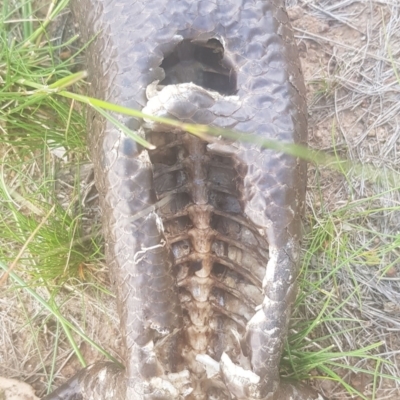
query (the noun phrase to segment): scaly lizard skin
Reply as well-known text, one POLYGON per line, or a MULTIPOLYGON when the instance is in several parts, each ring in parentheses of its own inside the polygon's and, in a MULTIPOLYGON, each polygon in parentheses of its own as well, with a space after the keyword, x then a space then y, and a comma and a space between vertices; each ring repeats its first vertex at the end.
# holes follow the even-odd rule
MULTIPOLYGON (((125 349, 125 372, 110 363, 100 363, 85 369, 45 399, 113 399, 117 400, 190 399, 296 400, 323 399, 306 385, 282 383, 279 376, 279 366, 293 302, 295 298, 306 182, 306 164, 296 158, 257 146, 220 139, 205 141, 180 130, 147 120, 119 117, 119 121, 157 146, 149 152, 89 109, 88 136, 103 213, 107 260, 116 291, 125 349)), ((123 106, 142 110, 146 113, 189 122, 231 129, 289 143, 307 144, 307 121, 304 83, 292 30, 282 0, 72 0, 72 7, 85 42, 98 35, 88 48, 87 57, 91 95, 123 106)))

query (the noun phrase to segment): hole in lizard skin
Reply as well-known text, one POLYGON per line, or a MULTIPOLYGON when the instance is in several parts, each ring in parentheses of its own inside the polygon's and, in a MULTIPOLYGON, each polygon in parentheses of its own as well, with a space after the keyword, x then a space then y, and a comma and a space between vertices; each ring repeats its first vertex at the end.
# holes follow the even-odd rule
POLYGON ((194 261, 190 263, 191 270, 193 273, 200 270, 202 267, 202 261, 200 260, 196 260, 198 261, 194 261))
POLYGON ((172 235, 170 236, 177 235, 187 232, 192 226, 192 224, 188 216, 183 216, 181 217, 176 217, 167 221, 164 222, 164 229, 166 233, 172 235))
POLYGON ((236 93, 237 89, 237 83, 236 74, 231 63, 224 55, 224 49, 220 41, 216 39, 210 39, 205 43, 197 44, 187 39, 179 43, 171 53, 165 57, 161 65, 165 72, 165 79, 159 85, 171 85, 191 82, 204 88, 213 90, 225 95, 230 95, 236 93))
POLYGON ((153 164, 156 164, 161 163, 169 166, 174 165, 177 159, 177 149, 175 148, 160 147, 158 151, 153 153, 151 157, 153 164))
MULTIPOLYGON (((190 195, 188 193, 184 192, 182 193, 176 194, 173 199, 170 200, 166 205, 161 207, 159 211, 162 215, 166 217, 175 215, 177 213, 185 208, 191 201, 190 195)), ((192 224, 190 224, 186 226, 190 226, 192 224)))
POLYGON ((236 214, 240 214, 242 210, 238 199, 235 196, 215 190, 210 193, 209 198, 209 204, 210 204, 217 209, 230 213, 236 214))
POLYGON ((235 169, 235 164, 232 158, 227 156, 224 156, 216 154, 211 154, 210 157, 210 165, 221 166, 225 166, 233 169, 234 167, 235 169))
POLYGON ((215 263, 213 266, 212 270, 212 274, 218 277, 219 277, 223 276, 226 272, 227 268, 221 264, 215 263))
POLYGON ((179 259, 189 255, 191 250, 191 248, 190 244, 188 240, 184 240, 179 242, 171 244, 171 249, 175 258, 175 259, 179 259))
POLYGON ((179 147, 181 136, 177 137, 176 133, 166 132, 148 132, 146 137, 152 144, 156 146, 156 149, 152 150, 149 154, 152 163, 156 165, 159 164, 166 165, 170 166, 175 164, 182 155, 180 152, 185 150, 180 146, 179 147))
POLYGON ((211 225, 214 229, 218 231, 224 235, 229 237, 233 239, 240 239, 240 234, 242 230, 242 226, 236 221, 229 219, 229 218, 216 215, 214 215, 211 221, 211 225))
POLYGON ((174 171, 170 171, 165 173, 161 173, 154 178, 154 182, 155 188, 157 193, 161 193, 173 190, 182 187, 187 181, 187 175, 185 171, 179 170, 174 171))

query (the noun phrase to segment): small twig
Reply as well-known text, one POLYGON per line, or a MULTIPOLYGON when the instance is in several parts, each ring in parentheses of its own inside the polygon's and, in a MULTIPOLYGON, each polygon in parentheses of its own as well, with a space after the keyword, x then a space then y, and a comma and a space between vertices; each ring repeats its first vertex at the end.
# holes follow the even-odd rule
POLYGON ((135 265, 136 265, 145 258, 145 255, 147 251, 152 250, 156 250, 154 249, 165 247, 166 243, 166 241, 165 240, 161 240, 161 241, 159 244, 152 246, 145 248, 147 247, 142 247, 142 249, 136 253, 134 255, 133 261, 135 265), (138 257, 141 256, 140 258, 138 257))

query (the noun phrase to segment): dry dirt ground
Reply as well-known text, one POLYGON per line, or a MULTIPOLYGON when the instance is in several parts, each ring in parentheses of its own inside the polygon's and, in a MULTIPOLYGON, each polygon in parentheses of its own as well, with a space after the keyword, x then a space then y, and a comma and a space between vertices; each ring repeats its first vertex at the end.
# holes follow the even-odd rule
MULTIPOLYGON (((347 245, 355 249, 363 247, 367 241, 371 240, 368 251, 379 248, 383 241, 393 241, 393 251, 382 259, 365 264, 355 262, 350 264, 351 272, 338 271, 339 282, 336 293, 349 300, 347 306, 342 309, 343 317, 356 314, 364 322, 363 333, 334 343, 345 351, 381 340, 383 344, 381 355, 392 362, 394 366, 384 371, 399 378, 400 327, 399 323, 400 301, 400 276, 399 249, 400 215, 398 209, 393 213, 388 210, 399 205, 398 175, 400 163, 399 153, 400 137, 400 91, 398 71, 400 67, 400 1, 388 1, 314 0, 293 2, 288 10, 297 39, 308 92, 309 122, 309 147, 340 155, 362 164, 368 163, 373 166, 372 170, 359 174, 347 173, 347 179, 329 169, 317 169, 309 165, 308 204, 307 216, 312 215, 317 220, 327 211, 339 219, 334 222, 333 235, 337 238, 349 231, 352 237, 347 245), (359 225, 340 212, 344 204, 352 204, 374 197, 376 201, 354 207, 352 212, 364 214, 366 219, 359 224, 372 230, 372 236, 365 232, 356 232, 359 225), (379 179, 373 171, 394 171, 398 182, 393 185, 384 179, 379 179), (350 293, 360 286, 360 299, 356 300, 350 293), (373 208, 381 208, 382 213, 368 213, 373 208), (392 239, 384 237, 383 233, 391 233, 392 239), (395 191, 385 192, 391 187, 398 187, 395 191), (385 269, 383 280, 381 273, 385 269)), ((372 397, 372 378, 365 373, 344 373, 345 380, 368 398, 383 399, 400 399, 399 383, 383 379, 377 386, 376 395, 372 397)), ((315 382, 330 399, 344 399, 350 397, 343 389, 329 380, 315 382)), ((326 273, 333 267, 326 258, 323 262, 326 273)), ((334 324, 326 329, 335 334, 334 324)), ((336 332, 345 325, 336 324, 336 332)), ((361 366, 353 360, 347 360, 351 364, 361 366)), ((330 290, 333 286, 324 284, 325 289, 330 290)))
MULTIPOLYGON (((326 168, 309 167, 306 226, 310 221, 322 222, 327 214, 336 216, 332 224, 333 241, 350 232, 352 238, 349 251, 370 242, 368 249, 372 252, 383 243, 392 249, 384 254, 376 252, 376 261, 371 263, 358 263, 354 261, 352 270, 340 270, 335 278, 325 282, 318 293, 330 293, 348 300, 348 305, 342 309, 343 317, 357 316, 362 328, 354 337, 350 332, 339 339, 331 338, 329 342, 342 351, 353 350, 382 340, 378 353, 392 364, 373 366, 379 373, 400 377, 400 233, 399 190, 392 190, 396 185, 390 178, 390 173, 398 174, 400 163, 400 0, 288 0, 288 10, 295 32, 308 92, 309 120, 309 147, 373 166, 370 170, 351 169, 345 177, 326 168), (362 232, 352 232, 358 225, 342 209, 347 204, 360 204, 351 209, 366 229, 362 232), (367 212, 372 208, 377 209, 374 213, 367 212), (358 296, 351 296, 356 288, 358 296), (357 203, 365 198, 372 200, 357 203)), ((21 289, 0 296, 0 376, 22 380, 32 385, 40 396, 45 391, 49 370, 45 374, 41 365, 51 365, 53 354, 55 323, 51 320, 46 320, 42 308, 21 289)), ((83 330, 93 340, 117 358, 121 358, 117 316, 112 296, 89 287, 82 291, 71 283, 64 288, 58 299, 64 315, 83 330)), ((336 372, 368 399, 400 399, 400 382, 389 379, 374 379, 369 375, 338 368, 336 372)), ((65 338, 60 338, 54 381, 59 384, 82 367, 65 338)), ((327 380, 315 380, 314 384, 330 399, 353 399, 342 386, 327 380)), ((77 343, 86 360, 91 363, 103 357, 85 342, 77 338, 77 343)), ((311 295, 304 316, 315 317, 321 304, 317 293, 315 299, 311 295)), ((366 369, 371 367, 368 360, 356 360, 350 357, 343 363, 366 369)), ((108 281, 105 267, 98 266, 97 280, 106 285, 108 281)), ((323 257, 315 262, 326 274, 333 266, 323 257)), ((327 323, 324 333, 343 329, 345 325, 327 323)), ((46 298, 46 290, 37 287, 38 292, 46 298)), ((316 278, 310 271, 309 281, 316 278)))

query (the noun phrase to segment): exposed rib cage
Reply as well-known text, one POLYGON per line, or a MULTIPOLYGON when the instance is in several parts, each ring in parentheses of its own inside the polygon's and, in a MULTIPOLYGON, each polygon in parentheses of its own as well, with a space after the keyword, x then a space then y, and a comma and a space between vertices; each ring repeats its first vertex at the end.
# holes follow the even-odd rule
MULTIPOLYGON (((196 360, 196 354, 207 354, 218 361, 224 351, 228 353, 232 360, 239 361, 241 353, 238 337, 243 336, 247 322, 253 315, 256 306, 262 302, 261 284, 268 258, 268 245, 253 226, 242 216, 238 188, 242 186, 232 158, 209 152, 206 143, 189 134, 174 134, 158 133, 150 135, 152 144, 156 142, 158 149, 149 153, 154 166, 155 188, 159 199, 171 195, 171 201, 158 212, 163 221, 166 237, 174 255, 177 284, 180 289, 179 297, 184 311, 185 341, 182 350, 185 365, 200 379, 205 379, 205 370, 196 360)), ((202 386, 202 391, 205 399, 209 397, 202 386)))

